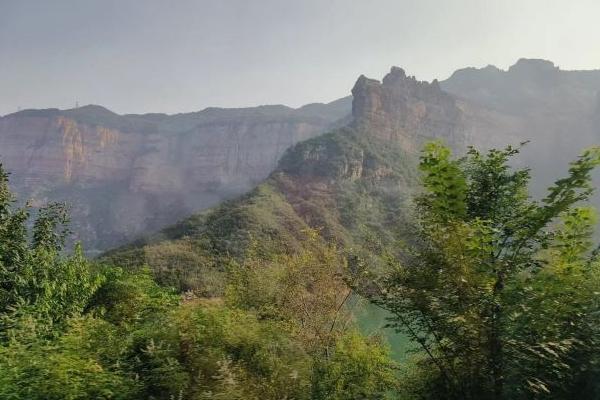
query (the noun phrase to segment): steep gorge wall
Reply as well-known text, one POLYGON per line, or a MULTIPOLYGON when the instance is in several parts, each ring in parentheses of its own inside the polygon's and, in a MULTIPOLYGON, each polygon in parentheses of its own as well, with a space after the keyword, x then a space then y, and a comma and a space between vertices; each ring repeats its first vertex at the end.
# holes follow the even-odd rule
POLYGON ((343 108, 336 104, 329 109, 327 105, 311 105, 310 110, 294 110, 279 106, 231 110, 210 109, 205 112, 172 116, 155 115, 143 116, 119 116, 97 106, 89 106, 70 111, 48 110, 29 110, 0 118, 0 160, 11 174, 11 183, 21 200, 28 200, 35 206, 52 201, 67 201, 72 207, 73 230, 89 249, 104 249, 134 238, 141 233, 157 229, 184 216, 246 191, 268 176, 285 150, 293 144, 321 133, 343 115, 343 108))

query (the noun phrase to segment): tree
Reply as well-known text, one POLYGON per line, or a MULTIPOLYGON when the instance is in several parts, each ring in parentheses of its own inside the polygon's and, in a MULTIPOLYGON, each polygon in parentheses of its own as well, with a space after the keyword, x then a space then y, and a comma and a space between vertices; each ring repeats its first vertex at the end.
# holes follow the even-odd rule
POLYGON ((127 398, 138 389, 133 375, 118 370, 118 356, 124 345, 117 331, 109 322, 84 314, 97 290, 105 281, 104 275, 93 272, 79 245, 70 253, 64 250, 68 221, 66 207, 62 204, 53 203, 37 211, 37 217, 30 223, 32 210, 29 206, 17 207, 8 185, 8 175, 0 166, 0 372, 0 398, 21 399, 127 398))
POLYGON ((427 356, 428 376, 433 377, 439 398, 458 399, 494 399, 562 396, 567 399, 576 383, 589 374, 598 358, 594 347, 599 325, 597 320, 598 261, 596 252, 591 251, 593 212, 577 206, 592 194, 591 172, 600 162, 600 148, 587 149, 571 166, 567 177, 556 182, 540 202, 528 196, 529 170, 513 170, 508 162, 520 149, 491 150, 484 154, 472 148, 463 159, 452 159, 450 150, 437 141, 426 145, 421 158, 424 192, 416 201, 418 223, 416 248, 399 259, 390 257, 391 272, 379 282, 379 289, 372 299, 393 314, 391 325, 410 336, 427 356))
POLYGON ((343 400, 350 399, 373 400, 385 399, 387 394, 395 389, 397 380, 395 372, 396 364, 391 360, 387 349, 379 343, 377 338, 366 338, 354 331, 349 331, 337 339, 334 352, 331 356, 317 359, 314 366, 311 399, 316 400, 326 399, 331 400, 343 400))
POLYGON ((31 210, 29 206, 18 208, 14 206, 15 200, 8 186, 8 175, 0 166, 0 338, 6 340, 19 325, 29 319, 34 319, 45 323, 35 325, 51 334, 54 328, 64 322, 70 317, 80 314, 102 281, 102 276, 90 274, 87 261, 83 255, 82 248, 78 244, 71 254, 63 254, 63 248, 68 232, 66 228, 68 220, 65 204, 53 203, 39 210, 31 228, 28 228, 31 210))
MULTIPOLYGON (((354 295, 350 287, 352 278, 345 259, 335 246, 319 244, 316 230, 308 230, 306 248, 295 254, 280 256, 268 261, 250 256, 240 265, 234 264, 230 266, 230 280, 226 293, 228 306, 255 313, 263 323, 275 323, 305 350, 310 372, 310 386, 303 387, 304 393, 314 400, 329 399, 351 399, 374 400, 382 399, 396 389, 396 364, 391 359, 388 348, 376 337, 363 336, 356 329, 349 300, 354 295)), ((298 379, 307 379, 305 375, 299 374, 298 379)), ((275 393, 280 396, 284 391, 280 390, 275 393)), ((263 391, 263 398, 267 398, 263 391)))

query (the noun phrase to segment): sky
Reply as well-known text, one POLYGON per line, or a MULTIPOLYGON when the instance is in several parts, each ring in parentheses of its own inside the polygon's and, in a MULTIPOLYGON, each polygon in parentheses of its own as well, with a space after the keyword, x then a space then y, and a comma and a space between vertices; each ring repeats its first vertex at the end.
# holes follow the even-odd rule
POLYGON ((313 102, 328 102, 347 95, 360 74, 379 79, 395 64, 421 80, 446 79, 457 69, 469 66, 482 67, 491 64, 506 69, 521 57, 549 59, 564 69, 600 69, 600 0, 302 0, 37 0, 0 0, 0 116, 27 108, 72 108, 76 105, 99 104, 119 113, 165 112, 172 113, 196 111, 209 106, 238 107, 266 104, 283 104, 294 107, 313 102))

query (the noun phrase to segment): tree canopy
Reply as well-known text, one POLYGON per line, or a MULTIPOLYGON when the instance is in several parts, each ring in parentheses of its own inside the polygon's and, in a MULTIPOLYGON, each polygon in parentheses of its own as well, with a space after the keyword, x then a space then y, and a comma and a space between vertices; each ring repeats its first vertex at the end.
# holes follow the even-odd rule
POLYGON ((528 195, 529 170, 511 168, 510 161, 520 150, 512 147, 483 153, 471 148, 464 158, 452 158, 450 150, 439 142, 431 142, 423 149, 420 165, 423 176, 423 192, 416 201, 417 226, 416 245, 401 257, 389 257, 390 273, 379 282, 374 301, 392 313, 391 326, 407 334, 419 345, 422 357, 416 367, 424 378, 422 390, 434 398, 454 399, 591 398, 598 396, 598 360, 600 275, 598 253, 592 246, 593 230, 597 222, 595 212, 584 204, 592 193, 591 172, 600 162, 600 148, 587 149, 570 167, 568 175, 549 188, 546 196, 537 202, 528 195))

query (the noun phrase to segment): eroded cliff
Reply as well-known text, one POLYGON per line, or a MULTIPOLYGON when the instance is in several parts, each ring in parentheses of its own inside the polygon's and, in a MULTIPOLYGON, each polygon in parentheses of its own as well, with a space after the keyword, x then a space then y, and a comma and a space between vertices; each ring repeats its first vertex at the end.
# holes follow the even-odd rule
POLYGON ((252 188, 273 170, 281 154, 293 144, 322 133, 344 116, 349 107, 348 98, 331 104, 313 104, 296 110, 281 106, 265 106, 246 109, 209 109, 196 113, 169 116, 160 114, 120 116, 98 106, 88 106, 70 110, 27 110, 0 118, 0 160, 13 175, 11 181, 20 198, 38 206, 51 201, 67 201, 72 207, 72 226, 78 240, 82 240, 89 250, 104 249, 134 238, 140 233, 155 230, 182 217, 252 188))

